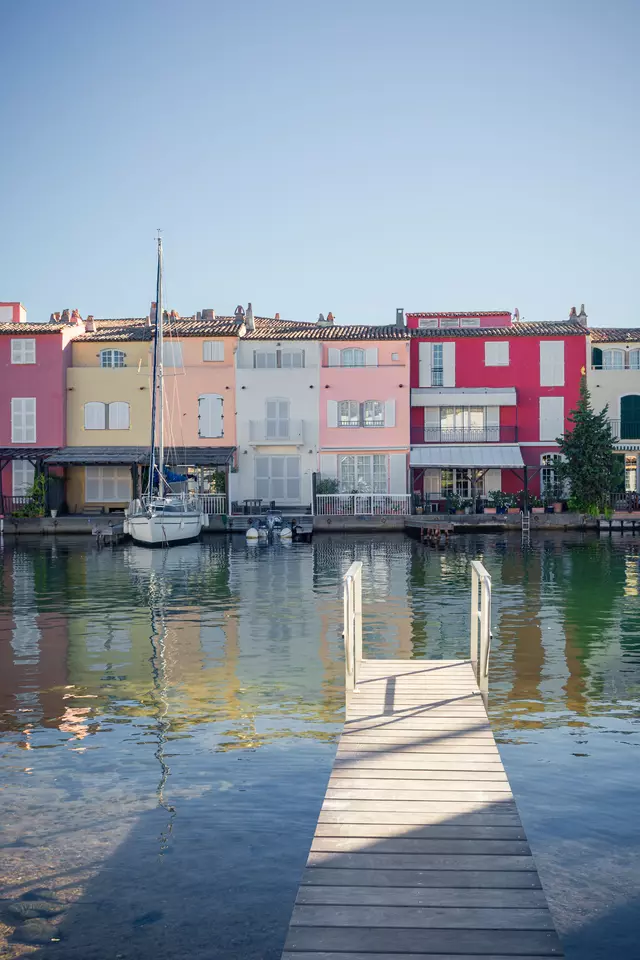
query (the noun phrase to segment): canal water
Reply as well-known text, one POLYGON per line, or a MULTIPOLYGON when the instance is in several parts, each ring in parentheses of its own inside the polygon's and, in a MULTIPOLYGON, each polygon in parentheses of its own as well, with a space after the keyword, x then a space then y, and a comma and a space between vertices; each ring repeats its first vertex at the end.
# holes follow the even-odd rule
POLYGON ((523 550, 517 536, 458 537, 446 551, 435 552, 401 536, 317 537, 312 544, 253 546, 220 538, 163 552, 130 546, 100 550, 78 539, 6 543, 0 555, 0 765, 1 853, 0 956, 78 960, 164 960, 185 956, 199 960, 277 960, 335 752, 344 706, 341 578, 354 558, 364 563, 365 654, 379 657, 448 658, 468 655, 469 558, 481 557, 494 579, 490 712, 502 754, 569 959, 640 958, 637 917, 640 904, 640 541, 554 534, 523 550), (25 944, 9 903, 28 897, 55 897, 66 906, 52 932, 61 939, 42 946, 25 944))

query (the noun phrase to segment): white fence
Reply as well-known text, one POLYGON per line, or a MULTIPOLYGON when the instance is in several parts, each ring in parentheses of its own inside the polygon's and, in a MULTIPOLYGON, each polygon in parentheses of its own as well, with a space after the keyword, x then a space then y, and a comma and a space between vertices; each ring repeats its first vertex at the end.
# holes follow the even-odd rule
POLYGON ((408 515, 411 511, 411 495, 373 494, 318 494, 316 498, 316 514, 320 516, 328 515, 341 516, 366 515, 408 515))
POLYGON ((219 515, 227 513, 227 494, 211 494, 209 495, 197 495, 196 499, 201 512, 210 515, 219 515))

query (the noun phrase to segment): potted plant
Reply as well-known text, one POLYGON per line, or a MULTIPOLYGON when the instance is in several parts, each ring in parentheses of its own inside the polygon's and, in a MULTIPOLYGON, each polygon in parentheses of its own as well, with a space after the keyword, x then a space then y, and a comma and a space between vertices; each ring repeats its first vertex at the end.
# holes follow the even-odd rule
POLYGON ((516 515, 521 512, 519 496, 518 494, 509 494, 504 496, 508 497, 507 502, 507 513, 512 515, 516 515))
POLYGON ((546 511, 542 499, 534 495, 529 495, 529 502, 530 508, 532 513, 537 514, 542 514, 546 511))
POLYGON ((496 514, 497 512, 496 496, 499 496, 499 491, 490 491, 487 498, 488 502, 484 507, 482 511, 486 514, 496 514))
POLYGON ((490 504, 489 508, 485 508, 485 512, 504 514, 507 509, 507 503, 509 496, 501 491, 496 490, 489 493, 488 498, 490 504))
MULTIPOLYGON (((339 483, 337 479, 333 478, 321 478, 316 484, 316 496, 321 495, 336 495, 339 491, 339 483)), ((334 502, 328 500, 324 505, 324 512, 330 514, 334 513, 334 502)))
POLYGON ((458 511, 462 512, 462 506, 461 508, 462 501, 459 495, 452 493, 447 496, 446 501, 446 508, 448 513, 453 514, 457 513, 458 511))

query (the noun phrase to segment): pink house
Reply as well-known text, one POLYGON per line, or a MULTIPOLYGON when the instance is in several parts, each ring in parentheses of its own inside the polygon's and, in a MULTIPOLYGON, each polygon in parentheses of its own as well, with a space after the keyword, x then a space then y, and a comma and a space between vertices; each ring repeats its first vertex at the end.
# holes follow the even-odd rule
POLYGON ((24 497, 32 485, 37 467, 49 452, 64 445, 66 437, 66 371, 71 359, 70 341, 85 328, 77 312, 57 314, 47 323, 27 323, 24 307, 18 303, 1 303, 0 312, 0 495, 5 497, 24 497))
POLYGON ((343 326, 327 328, 322 345, 319 406, 319 511, 332 503, 321 498, 328 494, 355 495, 353 513, 400 512, 406 505, 404 499, 390 500, 389 495, 399 498, 406 497, 410 427, 410 367, 409 334, 403 326, 343 326), (365 500, 362 495, 388 496, 386 500, 365 500))

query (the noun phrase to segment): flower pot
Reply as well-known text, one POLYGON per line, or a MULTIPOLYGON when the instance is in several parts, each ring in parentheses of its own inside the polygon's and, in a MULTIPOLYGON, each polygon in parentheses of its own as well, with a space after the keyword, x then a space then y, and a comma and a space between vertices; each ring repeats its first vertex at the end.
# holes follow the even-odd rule
POLYGON ((51 509, 50 512, 51 517, 54 519, 57 517, 58 511, 57 509, 51 509))
POLYGON ((553 505, 553 509, 555 513, 559 513, 563 512, 563 503, 561 502, 555 502, 553 505))
POLYGON ((494 507, 485 506, 483 512, 486 514, 490 514, 494 515, 497 513, 497 509, 498 508, 494 507))
POLYGON ((463 508, 459 508, 455 510, 455 514, 458 515, 464 515, 465 511, 463 508))
POLYGON ((521 512, 519 507, 508 507, 506 512, 510 515, 517 515, 521 512))
POLYGON ((423 514, 423 508, 422 506, 418 506, 416 509, 416 513, 419 515, 423 514))
POLYGON ((534 514, 544 514, 545 510, 545 508, 543 507, 539 507, 535 506, 531 508, 531 512, 534 514))

